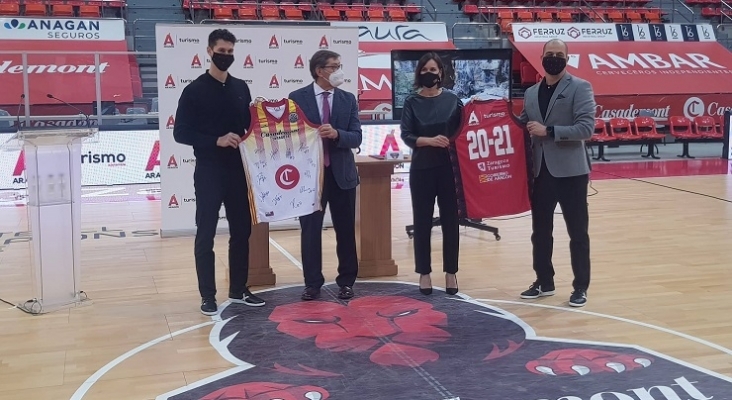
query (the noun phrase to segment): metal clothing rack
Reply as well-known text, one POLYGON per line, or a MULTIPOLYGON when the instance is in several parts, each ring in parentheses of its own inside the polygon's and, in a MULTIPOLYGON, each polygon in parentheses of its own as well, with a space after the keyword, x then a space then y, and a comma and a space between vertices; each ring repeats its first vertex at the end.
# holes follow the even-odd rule
MULTIPOLYGON (((485 224, 480 220, 462 218, 459 221, 459 225, 462 226, 472 228, 479 230, 493 233, 496 241, 500 241, 501 237, 499 233, 499 229, 485 224)), ((413 238, 414 230, 414 225, 408 225, 405 229, 408 237, 411 239, 413 238)), ((436 227, 441 225, 441 221, 439 217, 437 217, 432 219, 432 227, 436 227)))

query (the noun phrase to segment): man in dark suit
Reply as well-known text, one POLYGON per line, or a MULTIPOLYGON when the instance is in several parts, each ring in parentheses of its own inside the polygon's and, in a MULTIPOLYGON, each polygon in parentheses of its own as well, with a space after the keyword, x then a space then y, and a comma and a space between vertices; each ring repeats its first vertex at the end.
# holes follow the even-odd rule
POLYGON ((339 54, 331 51, 321 50, 312 55, 309 65, 314 82, 289 94, 289 98, 297 103, 309 120, 316 124, 320 124, 319 133, 323 140, 324 152, 323 160, 325 165, 322 198, 322 210, 300 218, 301 232, 301 247, 304 278, 306 287, 302 295, 302 300, 313 300, 318 298, 322 287, 325 281, 322 272, 322 229, 325 208, 328 204, 336 236, 336 251, 338 259, 338 274, 336 282, 340 288, 338 295, 339 299, 351 299, 354 295, 353 288, 358 272, 358 263, 355 234, 356 190, 359 180, 352 149, 360 148, 362 140, 361 125, 358 116, 358 104, 355 95, 337 88, 344 80, 339 54))
POLYGON ((533 265, 537 279, 521 296, 527 300, 555 294, 554 271, 552 262, 554 213, 557 203, 560 205, 570 239, 571 264, 574 276, 573 289, 569 302, 569 306, 580 307, 586 305, 587 293, 590 282, 590 240, 588 232, 589 219, 587 197, 589 177, 591 166, 584 141, 590 139, 594 131, 596 105, 591 84, 587 81, 571 75, 566 71, 568 48, 562 40, 552 39, 545 44, 542 56, 542 63, 547 75, 542 81, 526 90, 524 97, 524 109, 519 119, 527 125, 532 141, 534 173, 535 178, 532 196, 532 223, 533 265))

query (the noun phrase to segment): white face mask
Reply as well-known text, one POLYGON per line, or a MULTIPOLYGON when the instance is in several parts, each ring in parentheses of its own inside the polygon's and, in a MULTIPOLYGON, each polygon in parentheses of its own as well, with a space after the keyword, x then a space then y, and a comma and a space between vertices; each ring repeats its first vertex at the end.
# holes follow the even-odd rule
POLYGON ((342 69, 340 69, 330 74, 329 78, 329 82, 333 87, 337 87, 344 83, 344 73, 342 69))

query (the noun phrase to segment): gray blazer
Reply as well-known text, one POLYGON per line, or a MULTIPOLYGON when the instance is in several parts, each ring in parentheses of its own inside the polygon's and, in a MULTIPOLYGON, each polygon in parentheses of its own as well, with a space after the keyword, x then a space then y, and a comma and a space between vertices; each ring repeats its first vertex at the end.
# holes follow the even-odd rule
MULTIPOLYGON (((331 167, 336 182, 341 189, 346 190, 356 188, 360 182, 352 149, 359 148, 362 142, 362 132, 361 125, 358 115, 358 104, 355 97, 352 93, 336 88, 334 92, 332 103, 332 110, 330 118, 330 125, 338 131, 338 140, 328 140, 324 143, 328 146, 331 167)), ((321 125, 321 120, 312 83, 304 87, 290 93, 288 97, 297 104, 311 123, 321 125)))
POLYGON ((588 174, 591 170, 590 159, 585 146, 585 140, 589 140, 594 132, 596 105, 591 84, 587 81, 566 73, 556 88, 548 106, 546 119, 542 118, 538 100, 540 82, 526 90, 524 97, 524 108, 519 118, 524 125, 530 121, 536 121, 546 126, 554 126, 555 138, 531 136, 534 162, 534 176, 538 176, 544 156, 549 173, 555 177, 568 177, 588 174))

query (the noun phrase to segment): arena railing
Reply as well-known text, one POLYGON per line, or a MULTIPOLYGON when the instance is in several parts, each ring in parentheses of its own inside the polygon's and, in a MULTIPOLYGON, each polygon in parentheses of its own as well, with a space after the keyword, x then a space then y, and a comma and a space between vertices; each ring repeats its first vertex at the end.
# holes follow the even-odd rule
MULTIPOLYGON (((155 130, 159 129, 157 69, 154 64, 146 64, 145 60, 155 60, 156 52, 65 52, 31 51, 20 52, 0 51, 0 77, 3 81, 3 89, 0 93, 0 133, 14 133, 17 129, 17 121, 23 126, 81 126, 86 124, 86 116, 90 117, 88 122, 101 130, 124 131, 155 130), (72 105, 67 105, 47 97, 48 93, 72 105)), ((364 110, 359 112, 363 123, 374 123, 390 119, 390 110, 364 110)), ((159 116, 165 122, 169 116, 159 116)))

